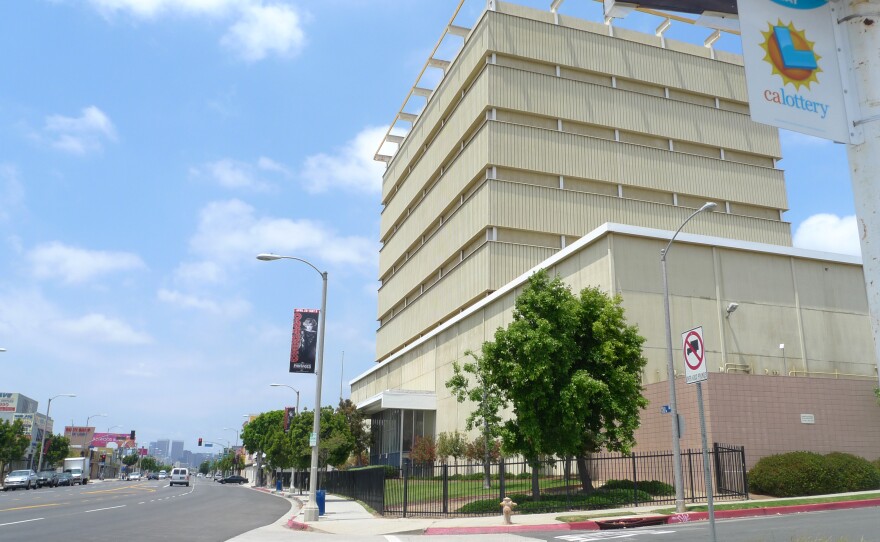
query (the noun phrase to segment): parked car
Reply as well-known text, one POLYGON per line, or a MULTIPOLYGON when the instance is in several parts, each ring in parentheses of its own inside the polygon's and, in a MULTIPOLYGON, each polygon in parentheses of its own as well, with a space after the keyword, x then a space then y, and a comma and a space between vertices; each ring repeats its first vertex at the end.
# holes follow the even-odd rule
POLYGON ((159 479, 159 475, 156 473, 149 473, 147 477, 148 480, 157 480, 159 479))
POLYGON ((129 475, 129 481, 140 481, 142 475, 138 472, 134 472, 129 475))
POLYGON ((33 470, 17 470, 9 473, 4 480, 3 489, 5 491, 12 489, 25 488, 26 490, 38 488, 37 475, 33 470))
POLYGON ((167 471, 161 469, 158 475, 158 479, 162 480, 167 478, 167 471))
POLYGON ((63 473, 58 473, 57 478, 57 486, 73 486, 73 478, 71 472, 61 472, 63 473))
POLYGON ((247 478, 237 475, 232 475, 221 479, 218 481, 222 484, 232 483, 241 485, 248 482, 247 478))
POLYGON ((53 470, 45 470, 37 473, 38 483, 39 487, 45 486, 52 487, 56 487, 58 484, 58 473, 53 470))

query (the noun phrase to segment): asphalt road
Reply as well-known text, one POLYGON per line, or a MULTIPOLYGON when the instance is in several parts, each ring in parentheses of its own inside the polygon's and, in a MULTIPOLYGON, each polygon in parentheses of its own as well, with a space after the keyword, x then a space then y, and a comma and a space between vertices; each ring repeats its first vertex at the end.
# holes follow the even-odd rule
POLYGON ((134 482, 112 481, 81 486, 0 492, 0 540, 7 542, 31 542, 35 540, 87 540, 91 542, 118 542, 126 540, 151 541, 183 540, 199 542, 224 541, 255 528, 274 522, 290 510, 290 501, 240 486, 224 485, 194 478, 189 487, 181 486, 169 487, 167 481, 144 481, 134 482))

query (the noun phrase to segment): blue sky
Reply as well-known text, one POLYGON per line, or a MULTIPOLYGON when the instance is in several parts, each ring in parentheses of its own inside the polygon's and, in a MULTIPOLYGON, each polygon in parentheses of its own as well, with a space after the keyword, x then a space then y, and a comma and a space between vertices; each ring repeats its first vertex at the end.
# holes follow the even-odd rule
MULTIPOLYGON (((0 391, 20 392, 39 401, 42 413, 49 397, 68 392, 78 396, 52 401, 56 429, 91 417, 99 430, 137 431, 141 443, 165 437, 185 440, 187 449, 196 450, 196 440, 232 441, 244 415, 294 404, 293 391, 267 386, 274 381, 300 389, 302 407, 314 405, 315 376, 287 374, 292 309, 320 307, 321 278, 311 268, 294 261, 259 262, 254 255, 271 251, 305 258, 329 273, 323 404, 337 404, 341 381, 346 398, 350 379, 373 366, 376 301, 381 165, 372 155, 456 7, 458 1, 108 0, 13 0, 0 5, 0 152, 0 348, 0 391)), ((845 147, 785 131, 781 133, 790 209, 786 214, 798 246, 845 253, 859 253, 845 147)), ((602 4, 569 0, 562 12, 598 21, 602 4)), ((709 31, 675 23, 666 36, 701 43, 709 31)), ((617 24, 650 32, 660 23, 657 18, 634 15, 617 24)), ((455 23, 470 26, 483 2, 468 0, 455 23)), ((718 48, 738 51, 738 38, 723 37, 718 48)), ((550 0, 517 2, 547 9, 550 0)))

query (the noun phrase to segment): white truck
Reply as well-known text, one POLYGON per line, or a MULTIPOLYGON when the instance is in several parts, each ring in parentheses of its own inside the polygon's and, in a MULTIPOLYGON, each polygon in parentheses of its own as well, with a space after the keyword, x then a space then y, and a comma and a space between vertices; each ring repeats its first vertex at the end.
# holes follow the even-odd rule
POLYGON ((88 483, 90 472, 90 465, 89 458, 85 457, 74 457, 64 459, 63 467, 63 471, 71 473, 71 485, 78 483, 83 485, 88 483))

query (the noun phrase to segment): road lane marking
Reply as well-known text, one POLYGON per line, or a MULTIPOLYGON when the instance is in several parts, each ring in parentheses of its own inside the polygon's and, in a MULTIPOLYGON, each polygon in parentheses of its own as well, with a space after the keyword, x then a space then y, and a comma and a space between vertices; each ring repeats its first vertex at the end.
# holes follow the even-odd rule
POLYGON ((128 505, 121 505, 117 506, 111 507, 97 509, 85 511, 85 513, 108 510, 113 509, 121 508, 126 506, 128 505))
POLYGON ((35 518, 33 519, 25 520, 13 522, 8 523, 0 524, 0 527, 30 522, 43 520, 45 518, 35 518))
POLYGON ((20 510, 38 508, 48 507, 55 506, 59 506, 61 503, 51 503, 49 504, 32 505, 26 506, 16 507, 14 508, 0 509, 0 513, 1 512, 20 510))

